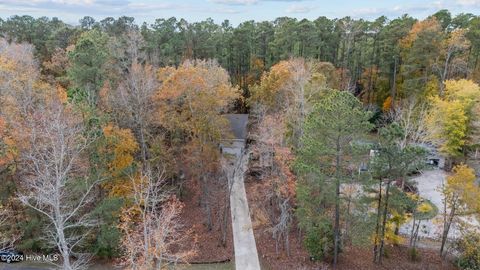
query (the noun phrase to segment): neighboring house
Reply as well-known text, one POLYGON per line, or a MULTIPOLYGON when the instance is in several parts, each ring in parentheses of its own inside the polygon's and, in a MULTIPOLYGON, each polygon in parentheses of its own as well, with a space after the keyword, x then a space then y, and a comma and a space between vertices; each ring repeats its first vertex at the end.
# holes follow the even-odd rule
POLYGON ((220 146, 222 153, 225 153, 239 156, 242 152, 245 147, 247 136, 248 114, 225 114, 224 116, 228 119, 230 128, 233 136, 232 138, 228 138, 222 139, 220 146))
MULTIPOLYGON (((428 144, 423 143, 415 144, 415 145, 423 148, 427 151, 426 164, 440 169, 444 169, 445 163, 445 158, 440 155, 436 149, 436 148, 428 144)), ((369 167, 368 165, 369 161, 370 160, 378 154, 378 150, 370 149, 368 157, 366 161, 361 162, 358 168, 359 173, 368 171, 369 167)))
POLYGON ((432 166, 437 167, 440 169, 444 169, 445 163, 445 158, 440 155, 435 147, 431 145, 423 143, 416 144, 416 145, 423 148, 427 150, 428 154, 427 155, 427 164, 432 166))

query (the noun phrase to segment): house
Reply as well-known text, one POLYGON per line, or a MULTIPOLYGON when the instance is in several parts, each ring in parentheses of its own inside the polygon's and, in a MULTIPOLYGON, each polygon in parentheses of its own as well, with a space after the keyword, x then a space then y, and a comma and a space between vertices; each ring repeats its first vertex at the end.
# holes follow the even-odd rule
MULTIPOLYGON (((440 169, 444 169, 445 163, 445 158, 440 155, 434 146, 424 143, 416 143, 415 146, 423 148, 427 153, 426 159, 425 160, 426 164, 440 169)), ((359 173, 368 171, 368 165, 369 161, 377 155, 378 155, 379 151, 374 149, 370 149, 368 157, 366 161, 361 162, 358 168, 359 173)))
POLYGON ((233 137, 229 138, 225 138, 221 140, 220 146, 221 152, 238 156, 242 153, 245 147, 248 132, 247 131, 248 118, 248 114, 225 114, 224 116, 228 119, 230 128, 232 133, 233 137))

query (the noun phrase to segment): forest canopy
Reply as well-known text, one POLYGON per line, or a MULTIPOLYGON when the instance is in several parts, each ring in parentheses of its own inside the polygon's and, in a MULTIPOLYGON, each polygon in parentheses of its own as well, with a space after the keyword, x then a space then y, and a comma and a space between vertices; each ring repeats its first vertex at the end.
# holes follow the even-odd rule
POLYGON ((445 257, 449 246, 461 251, 456 264, 480 268, 479 251, 469 240, 478 238, 478 230, 464 232, 454 243, 448 236, 463 222, 463 217, 480 214, 479 187, 475 182, 480 133, 480 16, 468 13, 453 15, 447 10, 441 10, 422 20, 406 15, 393 19, 383 16, 371 21, 348 17, 332 19, 322 16, 314 20, 281 17, 271 21, 246 21, 234 27, 227 19, 219 24, 210 19, 194 23, 175 18, 158 18, 154 23, 137 25, 132 17, 106 18, 99 21, 86 15, 77 25, 67 24, 57 18, 18 16, 0 19, 0 181, 0 249, 13 248, 33 252, 59 251, 62 269, 80 269, 90 263, 92 258, 118 261, 130 269, 162 269, 167 264, 187 263, 201 258, 200 239, 209 239, 218 250, 228 246, 230 180, 239 168, 232 169, 231 156, 223 152, 225 141, 234 139, 227 114, 249 114, 247 147, 240 150, 254 164, 242 171, 260 183, 255 211, 275 245, 275 256, 284 251, 290 257, 290 237, 295 234, 309 261, 332 261, 335 267, 341 260, 340 254, 352 246, 373 246, 373 263, 381 264, 391 246, 399 246, 408 238, 409 259, 418 260, 418 243, 421 223, 441 215, 440 256, 445 257), (437 192, 443 195, 443 210, 421 195, 414 177, 427 167, 427 157, 438 163, 437 156, 445 160, 446 181, 437 192), (400 227, 412 223, 408 234, 400 235, 400 227), (201 231, 208 237, 197 237, 201 231), (187 220, 192 228, 183 226, 187 220))

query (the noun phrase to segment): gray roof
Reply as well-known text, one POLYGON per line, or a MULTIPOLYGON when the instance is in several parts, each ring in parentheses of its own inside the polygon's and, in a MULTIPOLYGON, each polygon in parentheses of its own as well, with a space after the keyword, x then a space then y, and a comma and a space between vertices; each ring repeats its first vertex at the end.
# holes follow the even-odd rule
POLYGON ((245 140, 247 136, 247 134, 248 114, 225 114, 224 116, 229 120, 230 126, 233 133, 235 137, 235 139, 241 139, 245 140))

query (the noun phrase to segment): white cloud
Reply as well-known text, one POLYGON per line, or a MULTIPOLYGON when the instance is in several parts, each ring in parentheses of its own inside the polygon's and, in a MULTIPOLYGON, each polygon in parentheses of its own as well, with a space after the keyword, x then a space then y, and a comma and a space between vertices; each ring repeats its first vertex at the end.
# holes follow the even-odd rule
POLYGON ((439 9, 443 9, 445 6, 443 2, 444 1, 435 1, 431 4, 436 8, 439 9))
POLYGON ((400 16, 404 14, 410 14, 414 16, 418 16, 422 17, 428 13, 433 14, 433 12, 437 11, 443 7, 440 1, 433 2, 428 4, 423 3, 418 5, 398 5, 388 8, 377 8, 373 7, 369 8, 364 8, 353 10, 351 15, 355 18, 362 18, 373 19, 383 15, 389 17, 395 17, 400 16))
POLYGON ((41 15, 54 12, 58 12, 72 14, 99 16, 132 15, 141 13, 150 12, 162 9, 187 9, 184 5, 165 2, 157 2, 151 3, 139 1, 121 0, 0 0, 1 11, 5 12, 6 10, 2 7, 8 7, 8 12, 14 14, 28 10, 28 13, 35 13, 41 15))
MULTIPOLYGON (((383 11, 381 11, 377 8, 360 8, 362 9, 357 9, 353 11, 353 14, 357 17, 376 15, 380 14, 383 11)), ((401 8, 397 6, 398 7, 394 7, 394 10, 398 10, 401 8)))
MULTIPOLYGON (((213 10, 214 12, 224 14, 238 14, 243 12, 244 11, 228 8, 217 8, 213 10)), ((208 12, 207 10, 206 12, 208 12)))
POLYGON ((0 4, 9 6, 13 8, 16 7, 29 7, 41 9, 57 9, 80 8, 91 8, 106 9, 113 8, 126 7, 130 4, 130 0, 0 0, 0 4))
POLYGON ((208 0, 211 2, 219 4, 230 5, 249 5, 256 4, 260 2, 300 2, 305 0, 208 0))
MULTIPOLYGON (((53 0, 50 2, 55 3, 62 4, 66 4, 71 5, 69 4, 78 5, 91 5, 95 3, 95 0, 53 0)), ((41 1, 32 1, 35 2, 43 2, 41 1)), ((49 2, 47 1, 42 1, 45 2, 49 2)))
POLYGON ((180 8, 180 6, 172 5, 174 4, 164 3, 148 4, 140 2, 132 2, 134 3, 129 3, 127 6, 130 11, 151 11, 157 9, 165 9, 176 8, 180 8))
POLYGON ((246 5, 255 4, 259 2, 259 0, 211 0, 211 2, 220 4, 231 5, 246 5))
POLYGON ((464 6, 480 6, 480 0, 456 0, 457 4, 464 6))
POLYGON ((287 13, 306 13, 310 12, 313 8, 309 6, 293 4, 294 5, 290 5, 286 10, 287 13))

